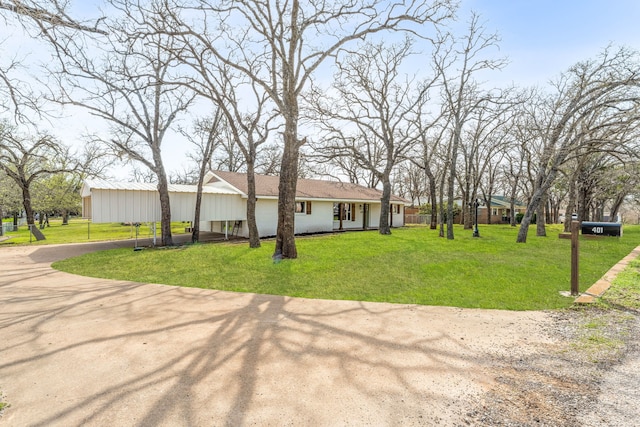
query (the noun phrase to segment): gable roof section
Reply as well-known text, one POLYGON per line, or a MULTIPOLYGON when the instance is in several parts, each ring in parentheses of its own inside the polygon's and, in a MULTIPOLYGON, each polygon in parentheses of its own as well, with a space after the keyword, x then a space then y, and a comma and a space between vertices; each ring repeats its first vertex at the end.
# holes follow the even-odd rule
MULTIPOLYGON (((501 196, 493 195, 491 197, 491 203, 492 207, 503 207, 510 208, 511 199, 505 196, 501 196)), ((516 199, 514 202, 515 207, 520 208, 526 207, 524 204, 516 199)))
MULTIPOLYGON (((323 199, 347 201, 374 201, 379 202, 382 195, 382 191, 375 189, 366 187, 355 184, 335 181, 320 180, 312 179, 298 179, 296 190, 296 198, 301 199, 323 199)), ((260 197, 278 198, 279 177, 256 174, 256 195, 260 197)), ((224 171, 212 171, 213 178, 208 181, 208 183, 214 182, 218 179, 224 181, 245 194, 248 192, 247 177, 245 173, 230 172, 224 171)), ((392 195, 390 201, 404 203, 409 203, 409 201, 400 197, 392 195)))

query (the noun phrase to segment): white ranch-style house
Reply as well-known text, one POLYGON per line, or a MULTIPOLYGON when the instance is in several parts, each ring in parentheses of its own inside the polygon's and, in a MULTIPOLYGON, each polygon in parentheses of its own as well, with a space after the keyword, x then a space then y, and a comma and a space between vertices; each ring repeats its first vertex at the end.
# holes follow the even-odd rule
MULTIPOLYGON (((381 191, 350 183, 310 179, 299 179, 297 185, 295 227, 295 234, 321 233, 342 230, 378 229, 381 206, 381 191)), ((117 222, 134 223, 145 223, 161 222, 159 195, 155 184, 113 182, 101 180, 86 180, 81 188, 83 216, 95 223, 117 222)), ((246 222, 247 174, 222 171, 207 172, 202 197, 200 230, 248 237, 248 228, 246 222)), ((277 227, 278 176, 256 175, 256 221, 260 237, 275 236, 277 227)), ((172 221, 193 222, 194 216, 197 187, 193 185, 173 185, 169 185, 172 221)), ((411 204, 408 200, 392 195, 388 215, 392 227, 404 226, 404 208, 411 204)))

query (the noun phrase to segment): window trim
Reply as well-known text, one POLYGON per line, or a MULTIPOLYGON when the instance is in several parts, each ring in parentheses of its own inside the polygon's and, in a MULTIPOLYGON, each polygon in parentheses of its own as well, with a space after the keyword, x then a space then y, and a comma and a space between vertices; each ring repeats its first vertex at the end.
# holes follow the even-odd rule
POLYGON ((310 201, 296 201, 295 204, 296 205, 295 212, 296 215, 311 215, 312 213, 312 202, 310 201))

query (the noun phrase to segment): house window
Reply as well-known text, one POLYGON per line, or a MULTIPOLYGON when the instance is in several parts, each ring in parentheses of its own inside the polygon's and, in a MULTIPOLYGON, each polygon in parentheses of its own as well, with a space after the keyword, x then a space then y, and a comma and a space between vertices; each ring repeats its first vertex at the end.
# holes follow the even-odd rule
POLYGON ((391 207, 391 212, 394 214, 400 214, 400 205, 398 204, 392 204, 391 207))
POLYGON ((295 213, 304 214, 310 215, 312 211, 311 202, 309 201, 303 201, 301 202, 296 202, 295 207, 296 205, 295 212, 295 213))
POLYGON ((340 208, 342 205, 342 213, 341 211, 343 221, 356 221, 356 208, 357 208, 356 204, 348 203, 334 203, 333 207, 334 217, 335 222, 340 220, 340 208))
POLYGON ((494 216, 498 215, 498 210, 497 208, 493 208, 492 211, 492 215, 494 216))

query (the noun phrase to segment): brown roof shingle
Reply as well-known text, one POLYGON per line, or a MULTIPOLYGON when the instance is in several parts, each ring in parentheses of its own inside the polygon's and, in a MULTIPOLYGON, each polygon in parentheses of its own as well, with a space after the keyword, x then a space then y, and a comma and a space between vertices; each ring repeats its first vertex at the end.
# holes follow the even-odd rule
MULTIPOLYGON (((360 200, 375 201, 380 201, 382 194, 380 190, 366 187, 355 184, 343 182, 311 179, 298 179, 296 193, 296 198, 327 199, 334 199, 348 201, 356 201, 360 200)), ((279 176, 256 175, 256 195, 259 197, 278 197, 279 176)), ((221 171, 213 171, 213 173, 236 188, 246 194, 248 190, 246 174, 233 172, 221 171)), ((408 200, 392 195, 391 200, 397 202, 408 202, 408 200)))

